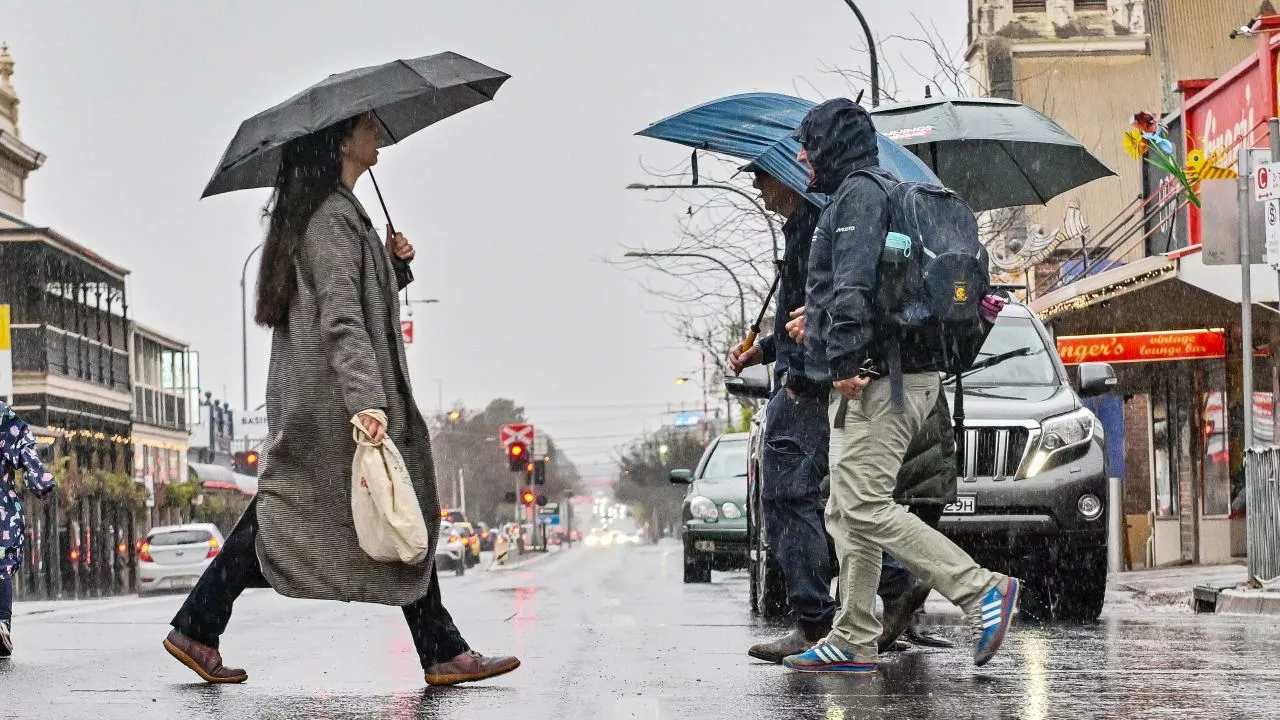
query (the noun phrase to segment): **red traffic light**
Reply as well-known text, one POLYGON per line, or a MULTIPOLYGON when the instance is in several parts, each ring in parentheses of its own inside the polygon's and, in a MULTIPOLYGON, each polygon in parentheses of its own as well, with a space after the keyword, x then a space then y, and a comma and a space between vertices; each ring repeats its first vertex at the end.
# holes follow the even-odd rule
POLYGON ((507 457, 509 470, 514 471, 520 471, 525 470, 525 460, 528 455, 529 451, 527 444, 520 442, 515 442, 507 447, 507 457))
POLYGON ((536 497, 532 490, 525 489, 521 494, 521 501, 524 506, 532 506, 536 501, 536 497))
POLYGON ((251 466, 256 464, 259 457, 257 452, 253 451, 248 451, 245 456, 245 461, 251 466))

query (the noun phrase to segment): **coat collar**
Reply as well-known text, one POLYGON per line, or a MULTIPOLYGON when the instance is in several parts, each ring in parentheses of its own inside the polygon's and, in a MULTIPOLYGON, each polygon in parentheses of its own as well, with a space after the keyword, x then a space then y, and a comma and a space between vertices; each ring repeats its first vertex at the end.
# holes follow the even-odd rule
POLYGON ((376 267, 376 276, 380 285, 385 293, 395 286, 394 273, 391 266, 389 255, 381 242, 372 222, 359 199, 345 185, 339 184, 338 194, 351 203, 364 223, 366 230, 364 234, 366 244, 369 245, 376 267))

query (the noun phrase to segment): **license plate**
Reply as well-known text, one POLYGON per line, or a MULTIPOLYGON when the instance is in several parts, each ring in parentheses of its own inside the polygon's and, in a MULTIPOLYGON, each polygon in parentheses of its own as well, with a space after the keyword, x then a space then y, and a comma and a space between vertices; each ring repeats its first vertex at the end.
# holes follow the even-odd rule
POLYGON ((195 586, 197 578, 191 577, 176 577, 171 582, 171 586, 176 589, 188 589, 195 586))
POLYGON ((706 541, 695 541, 694 545, 696 550, 703 551, 715 551, 715 541, 704 540, 706 541))
POLYGON ((976 511, 976 496, 958 496, 956 502, 945 506, 942 513, 950 515, 969 514, 974 514, 976 511))

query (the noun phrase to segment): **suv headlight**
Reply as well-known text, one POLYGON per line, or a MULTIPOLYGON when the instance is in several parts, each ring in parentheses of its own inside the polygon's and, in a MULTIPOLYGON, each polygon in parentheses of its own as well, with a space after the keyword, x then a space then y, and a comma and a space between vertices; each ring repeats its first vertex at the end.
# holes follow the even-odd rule
POLYGON ((693 517, 702 519, 707 522, 713 522, 717 521, 719 514, 714 502, 708 498, 703 496, 695 496, 690 502, 690 511, 693 517))
POLYGON ((738 506, 732 502, 725 502, 720 509, 725 518, 731 520, 742 518, 742 513, 738 506))
POLYGON ((1086 407, 1074 411, 1047 419, 1042 422, 1039 445, 1028 466, 1027 478, 1034 477, 1043 469, 1051 457, 1058 452, 1090 442, 1094 434, 1098 418, 1086 407))

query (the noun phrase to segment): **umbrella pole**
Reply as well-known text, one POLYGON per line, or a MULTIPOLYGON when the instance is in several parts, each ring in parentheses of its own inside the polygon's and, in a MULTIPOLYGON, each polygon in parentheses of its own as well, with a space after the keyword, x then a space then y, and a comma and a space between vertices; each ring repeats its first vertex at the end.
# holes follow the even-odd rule
POLYGON ((371 167, 368 172, 372 181, 387 223, 390 228, 393 237, 396 233, 395 228, 391 219, 381 192, 371 167))
POLYGON ((764 301, 760 312, 752 326, 746 338, 740 347, 739 352, 746 352, 755 342, 761 330, 761 324, 770 304, 772 298, 779 284, 781 274, 777 274, 764 301))

